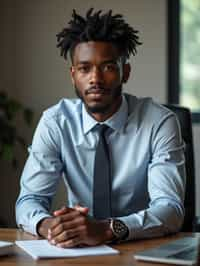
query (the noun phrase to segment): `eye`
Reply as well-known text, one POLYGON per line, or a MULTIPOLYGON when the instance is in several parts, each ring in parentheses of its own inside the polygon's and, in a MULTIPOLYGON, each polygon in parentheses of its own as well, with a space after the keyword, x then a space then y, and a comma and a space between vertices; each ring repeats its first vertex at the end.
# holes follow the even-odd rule
POLYGON ((88 65, 81 65, 77 67, 77 70, 81 73, 88 73, 90 70, 92 68, 88 65))
POLYGON ((103 65, 103 71, 106 72, 115 72, 119 69, 118 68, 117 64, 113 63, 111 63, 103 65))

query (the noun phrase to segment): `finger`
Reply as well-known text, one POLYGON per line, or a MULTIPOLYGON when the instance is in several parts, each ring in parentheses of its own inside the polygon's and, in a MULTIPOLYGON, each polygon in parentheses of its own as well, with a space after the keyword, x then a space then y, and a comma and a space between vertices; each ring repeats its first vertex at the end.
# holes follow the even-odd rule
MULTIPOLYGON (((73 211, 73 208, 68 208, 70 207, 63 206, 62 208, 53 212, 53 215, 56 216, 62 215, 71 211, 73 211)), ((79 205, 75 205, 74 209, 75 209, 81 213, 87 215, 89 211, 89 208, 87 207, 83 207, 79 205)))
POLYGON ((57 217, 55 217, 51 225, 52 226, 48 229, 48 233, 47 237, 49 241, 50 240, 58 234, 65 230, 64 226, 65 218, 67 217, 59 216, 57 217))
POLYGON ((71 239, 57 244, 56 246, 62 248, 70 248, 78 246, 82 244, 81 238, 78 236, 76 237, 75 237, 71 239))
POLYGON ((71 211, 72 209, 73 211, 73 209, 66 206, 63 206, 62 208, 53 212, 53 215, 56 216, 62 215, 71 211))
POLYGON ((77 230, 76 229, 74 230, 66 230, 59 234, 55 237, 50 240, 49 242, 54 245, 58 245, 56 244, 61 243, 69 240, 74 238, 74 237, 78 236, 77 230))
POLYGON ((89 208, 87 207, 83 207, 79 205, 75 205, 74 208, 81 213, 85 215, 87 215, 89 211, 89 208))
POLYGON ((78 216, 80 216, 80 212, 74 209, 73 209, 69 212, 67 212, 61 215, 57 215, 54 220, 54 222, 51 228, 52 229, 58 225, 65 222, 73 220, 78 216))
POLYGON ((50 234, 50 238, 54 238, 58 235, 62 233, 64 231, 74 229, 84 224, 86 219, 83 215, 76 211, 76 212, 72 213, 74 214, 70 213, 71 214, 67 216, 67 215, 60 217, 62 216, 57 217, 58 222, 55 226, 51 228, 50 234))
POLYGON ((61 217, 52 218, 52 220, 47 232, 47 238, 49 241, 52 237, 54 229, 58 227, 56 226, 62 225, 62 217, 60 216, 61 217))

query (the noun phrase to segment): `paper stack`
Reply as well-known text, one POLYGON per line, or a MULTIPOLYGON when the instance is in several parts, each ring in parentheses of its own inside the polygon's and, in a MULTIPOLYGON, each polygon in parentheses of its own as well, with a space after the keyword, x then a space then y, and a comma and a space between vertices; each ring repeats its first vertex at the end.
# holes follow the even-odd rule
POLYGON ((13 252, 14 244, 14 243, 6 241, 0 241, 0 256, 7 255, 13 252))

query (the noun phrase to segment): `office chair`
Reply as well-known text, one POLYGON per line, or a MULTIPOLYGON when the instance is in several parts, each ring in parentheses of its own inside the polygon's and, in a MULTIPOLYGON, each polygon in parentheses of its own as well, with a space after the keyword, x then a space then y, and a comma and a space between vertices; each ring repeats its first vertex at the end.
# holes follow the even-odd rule
POLYGON ((186 181, 186 189, 184 205, 185 207, 185 216, 183 225, 181 231, 186 231, 184 232, 191 231, 189 232, 198 230, 197 229, 197 224, 195 224, 195 175, 194 160, 193 143, 192 128, 191 113, 189 109, 187 108, 176 105, 163 105, 175 113, 180 123, 181 131, 183 139, 185 143, 185 153, 186 181))

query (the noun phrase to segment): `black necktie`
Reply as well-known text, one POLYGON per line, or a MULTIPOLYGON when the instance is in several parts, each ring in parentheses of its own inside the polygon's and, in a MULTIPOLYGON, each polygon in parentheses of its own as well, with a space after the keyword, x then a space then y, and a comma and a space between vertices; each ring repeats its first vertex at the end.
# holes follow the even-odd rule
POLYGON ((106 130, 108 129, 108 125, 99 125, 99 140, 96 151, 94 169, 93 191, 93 213, 95 218, 98 219, 103 219, 107 218, 111 216, 110 190, 111 174, 110 160, 109 155, 108 145, 106 141, 105 134, 106 130))

